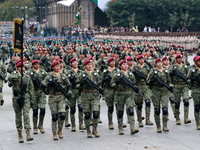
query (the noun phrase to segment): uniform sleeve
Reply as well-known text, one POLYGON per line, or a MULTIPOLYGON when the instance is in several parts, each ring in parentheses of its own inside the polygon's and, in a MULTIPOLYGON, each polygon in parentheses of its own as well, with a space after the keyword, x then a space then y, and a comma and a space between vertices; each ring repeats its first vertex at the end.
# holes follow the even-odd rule
POLYGON ((34 86, 30 77, 29 75, 28 79, 29 77, 28 82, 28 92, 30 95, 30 102, 33 103, 33 110, 35 108, 36 110, 37 104, 36 105, 35 95, 34 86))
POLYGON ((116 86, 116 82, 118 75, 117 77, 117 73, 115 74, 114 75, 110 83, 111 85, 111 87, 116 87, 117 85, 116 86))
POLYGON ((151 69, 147 77, 147 82, 149 85, 149 81, 153 78, 153 69, 151 69))

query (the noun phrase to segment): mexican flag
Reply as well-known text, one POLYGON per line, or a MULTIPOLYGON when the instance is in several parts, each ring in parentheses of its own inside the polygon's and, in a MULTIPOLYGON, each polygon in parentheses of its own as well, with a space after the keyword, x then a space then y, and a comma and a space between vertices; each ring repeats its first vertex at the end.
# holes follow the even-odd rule
POLYGON ((80 23, 81 17, 81 5, 78 9, 78 12, 75 16, 76 22, 72 24, 74 25, 78 25, 80 23))
POLYGON ((108 2, 113 0, 93 0, 94 3, 103 11, 105 11, 106 7, 107 9, 106 4, 108 2))

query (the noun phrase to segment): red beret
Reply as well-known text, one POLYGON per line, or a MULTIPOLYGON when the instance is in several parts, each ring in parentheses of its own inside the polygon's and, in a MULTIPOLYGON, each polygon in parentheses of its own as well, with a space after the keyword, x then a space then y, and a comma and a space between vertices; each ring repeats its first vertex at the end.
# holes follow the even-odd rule
POLYGON ((172 47, 175 47, 175 44, 172 44, 172 47))
POLYGON ((86 59, 88 60, 85 60, 84 65, 85 66, 91 62, 90 59, 86 59))
POLYGON ((36 49, 39 51, 40 51, 40 48, 36 49))
POLYGON ((170 60, 169 59, 169 58, 170 57, 166 56, 162 58, 162 61, 166 59, 170 60))
POLYGON ((63 59, 59 59, 57 60, 59 63, 63 63, 63 59))
POLYGON ((114 57, 110 57, 107 61, 108 63, 116 59, 114 57))
POLYGON ((194 62, 195 60, 198 56, 197 54, 193 59, 194 62))
POLYGON ((39 63, 39 60, 33 60, 32 63, 32 65, 36 63, 39 63))
POLYGON ((184 48, 184 46, 181 46, 181 48, 184 48))
POLYGON ((126 46, 122 45, 123 48, 126 48, 124 47, 126 46))
MULTIPOLYGON (((20 62, 16 64, 16 67, 21 67, 22 66, 22 62, 20 62)), ((23 65, 24 67, 24 62, 23 65)))
POLYGON ((180 45, 177 45, 178 48, 180 48, 180 45))
POLYGON ((56 65, 60 63, 58 61, 54 61, 53 63, 52 61, 51 68, 52 70, 52 67, 56 66, 56 65))
POLYGON ((87 59, 91 60, 94 60, 94 57, 90 57, 87 59))
POLYGON ((175 59, 180 58, 178 57, 183 58, 183 55, 179 54, 178 53, 175 57, 175 59))
POLYGON ((151 45, 147 44, 148 47, 151 47, 149 46, 151 45))
POLYGON ((110 51, 111 48, 109 47, 107 47, 106 50, 110 51))
POLYGON ((20 61, 21 63, 21 59, 17 61, 16 62, 15 64, 17 65, 20 61))
POLYGON ((139 60, 137 59, 144 58, 144 56, 142 55, 138 55, 136 59, 139 60))
POLYGON ((160 57, 159 59, 158 57, 155 61, 155 63, 156 65, 158 61, 161 61, 160 57))
POLYGON ((127 63, 127 60, 121 60, 119 63, 119 65, 122 65, 123 63, 127 63))
POLYGON ((73 61, 78 61, 78 58, 72 58, 70 61, 71 64, 73 61))
POLYGON ((127 62, 129 60, 133 60, 133 57, 130 56, 126 58, 127 62))
POLYGON ((99 49, 101 49, 105 50, 105 48, 101 46, 99 49))
POLYGON ((93 46, 91 47, 97 49, 96 46, 93 46))
POLYGON ((127 47, 130 49, 133 49, 133 47, 131 46, 127 47))
POLYGON ((195 60, 196 63, 199 59, 200 61, 200 56, 198 56, 195 60))

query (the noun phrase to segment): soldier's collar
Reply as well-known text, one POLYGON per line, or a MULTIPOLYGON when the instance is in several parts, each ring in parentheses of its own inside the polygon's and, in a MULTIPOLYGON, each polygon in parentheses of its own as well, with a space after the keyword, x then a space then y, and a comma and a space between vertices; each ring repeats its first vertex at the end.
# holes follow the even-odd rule
POLYGON ((163 72, 163 66, 162 69, 160 69, 156 67, 156 68, 158 71, 163 72))
POLYGON ((176 64, 181 68, 182 67, 182 63, 179 65, 177 62, 176 64))

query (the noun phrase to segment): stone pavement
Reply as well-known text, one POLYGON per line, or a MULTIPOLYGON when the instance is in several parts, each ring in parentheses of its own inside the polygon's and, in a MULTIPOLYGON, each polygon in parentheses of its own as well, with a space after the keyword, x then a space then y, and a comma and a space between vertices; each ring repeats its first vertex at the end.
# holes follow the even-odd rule
MULTIPOLYGON (((117 121, 116 116, 116 112, 114 112, 114 130, 108 130, 107 112, 107 108, 105 102, 101 100, 101 119, 103 123, 98 125, 98 131, 100 135, 100 138, 96 138, 94 137, 90 139, 86 138, 86 131, 82 132, 78 130, 78 117, 76 112, 76 116, 77 132, 71 132, 71 128, 63 128, 64 138, 57 141, 52 141, 51 121, 51 117, 50 110, 47 104, 47 111, 44 124, 45 134, 41 134, 33 135, 31 129, 31 134, 34 138, 34 141, 28 142, 26 140, 25 130, 23 130, 23 135, 25 143, 22 144, 18 143, 18 139, 17 132, 15 125, 15 120, 14 111, 12 105, 12 93, 10 88, 6 84, 3 89, 5 102, 3 107, 0 107, 0 150, 25 150, 29 149, 38 150, 64 150, 62 149, 71 150, 98 150, 102 149, 107 150, 116 150, 137 149, 135 150, 144 149, 174 150, 182 149, 183 150, 200 149, 200 141, 199 143, 200 135, 200 131, 197 131, 194 117, 193 100, 190 100, 190 106, 189 118, 192 122, 191 124, 185 125, 183 121, 183 103, 181 103, 181 112, 180 116, 181 120, 181 125, 179 126, 175 125, 175 120, 173 117, 171 106, 169 104, 169 120, 168 124, 169 132, 158 134, 156 130, 155 122, 153 126, 146 126, 145 124, 143 128, 138 128, 138 124, 136 121, 136 126, 139 130, 139 133, 135 135, 130 135, 130 128, 127 122, 127 117, 125 113, 124 117, 124 123, 128 125, 124 130, 125 135, 118 135, 117 121)), ((151 121, 154 122, 153 111, 153 105, 151 108, 151 121)), ((32 109, 30 112, 31 124, 32 127, 32 109)), ((143 116, 145 116, 144 111, 143 107, 143 116)), ((192 59, 190 56, 190 63, 192 59)))

